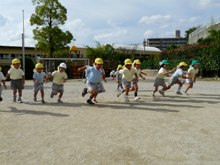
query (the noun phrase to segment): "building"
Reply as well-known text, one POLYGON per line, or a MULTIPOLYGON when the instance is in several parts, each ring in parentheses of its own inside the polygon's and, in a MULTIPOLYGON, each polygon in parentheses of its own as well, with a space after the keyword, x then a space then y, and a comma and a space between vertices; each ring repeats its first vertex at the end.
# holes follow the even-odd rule
POLYGON ((179 47, 183 46, 187 44, 187 40, 186 38, 182 38, 180 34, 180 30, 176 30, 175 37, 173 38, 148 38, 147 41, 147 45, 153 47, 155 47, 163 51, 167 50, 168 47, 169 49, 169 47, 174 45, 178 47, 179 47))
POLYGON ((216 20, 211 21, 211 23, 206 24, 202 26, 201 26, 197 29, 191 33, 189 35, 188 44, 195 44, 197 43, 199 39, 208 37, 209 33, 209 32, 211 29, 220 30, 220 17, 216 18, 214 19, 216 20))

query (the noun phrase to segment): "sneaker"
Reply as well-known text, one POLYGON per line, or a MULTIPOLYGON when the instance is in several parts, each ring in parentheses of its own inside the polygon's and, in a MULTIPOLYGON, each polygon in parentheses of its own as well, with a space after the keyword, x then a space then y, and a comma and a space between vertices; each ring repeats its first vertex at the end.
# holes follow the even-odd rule
POLYGON ((64 102, 60 99, 58 99, 57 101, 58 103, 62 103, 64 102))
POLYGON ((141 98, 136 96, 134 99, 134 101, 136 101, 140 99, 141 98))
POLYGON ((189 95, 185 90, 184 93, 185 95, 189 95))
POLYGON ((88 99, 87 102, 88 104, 93 105, 94 105, 94 104, 91 99, 88 99))
POLYGON ((121 94, 121 92, 118 92, 117 95, 118 98, 121 94))
POLYGON ((183 93, 179 91, 177 91, 176 94, 179 95, 183 95, 183 93))
POLYGON ((82 92, 82 97, 84 97, 87 93, 87 88, 84 88, 82 92))
POLYGON ((0 101, 4 100, 2 99, 4 98, 0 97, 0 101))
POLYGON ((36 102, 37 100, 36 96, 33 100, 36 102))
POLYGON ((44 104, 46 102, 43 100, 41 100, 42 104, 44 104))
POLYGON ((22 100, 20 96, 18 99, 19 104, 20 103, 22 103, 22 100))
POLYGON ((159 92, 164 98, 165 95, 163 90, 159 90, 159 92))

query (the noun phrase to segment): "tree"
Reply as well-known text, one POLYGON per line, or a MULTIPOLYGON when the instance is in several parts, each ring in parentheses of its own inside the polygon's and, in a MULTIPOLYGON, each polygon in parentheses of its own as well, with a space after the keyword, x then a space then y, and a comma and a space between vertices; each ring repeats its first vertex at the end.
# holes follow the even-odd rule
POLYGON ((60 25, 64 25, 64 24, 67 19, 67 11, 65 7, 61 5, 61 3, 57 0, 32 0, 33 5, 36 5, 35 9, 35 13, 31 15, 30 22, 32 26, 36 26, 34 30, 33 29, 34 38, 37 42, 36 47, 44 51, 48 54, 49 57, 54 57, 54 53, 61 50, 65 49, 69 49, 67 46, 68 42, 69 44, 73 38, 73 36, 69 31, 63 32, 59 27, 60 25))
POLYGON ((189 37, 190 33, 191 33, 199 28, 199 26, 195 27, 193 27, 185 31, 185 38, 189 39, 189 37))

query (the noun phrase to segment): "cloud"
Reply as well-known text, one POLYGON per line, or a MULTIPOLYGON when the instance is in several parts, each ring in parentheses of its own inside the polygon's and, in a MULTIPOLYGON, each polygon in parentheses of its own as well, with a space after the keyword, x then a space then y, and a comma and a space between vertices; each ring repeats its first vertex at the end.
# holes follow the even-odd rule
POLYGON ((144 38, 148 38, 153 37, 154 33, 152 30, 148 30, 144 32, 144 38))
POLYGON ((6 24, 7 20, 6 18, 1 15, 0 16, 0 26, 4 26, 6 24))
POLYGON ((150 16, 145 16, 141 17, 139 21, 137 22, 141 24, 143 23, 144 24, 155 24, 160 23, 160 24, 162 23, 171 21, 171 16, 169 15, 154 15, 150 16))
POLYGON ((105 41, 113 40, 117 38, 125 36, 128 32, 126 29, 119 29, 117 30, 112 31, 114 32, 99 34, 94 36, 94 40, 99 41, 103 41, 107 40, 105 41))
POLYGON ((193 0, 191 1, 194 6, 197 7, 205 8, 210 7, 220 7, 220 1, 218 0, 193 0))
POLYGON ((181 19, 180 18, 179 23, 183 24, 187 24, 196 22, 198 19, 197 17, 191 17, 187 19, 181 19))

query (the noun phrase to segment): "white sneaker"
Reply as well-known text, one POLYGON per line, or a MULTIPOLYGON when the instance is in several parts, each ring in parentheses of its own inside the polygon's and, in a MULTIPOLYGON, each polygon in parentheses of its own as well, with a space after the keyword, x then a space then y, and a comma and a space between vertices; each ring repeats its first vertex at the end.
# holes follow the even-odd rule
POLYGON ((140 99, 141 98, 136 96, 134 99, 134 101, 136 101, 140 99))

